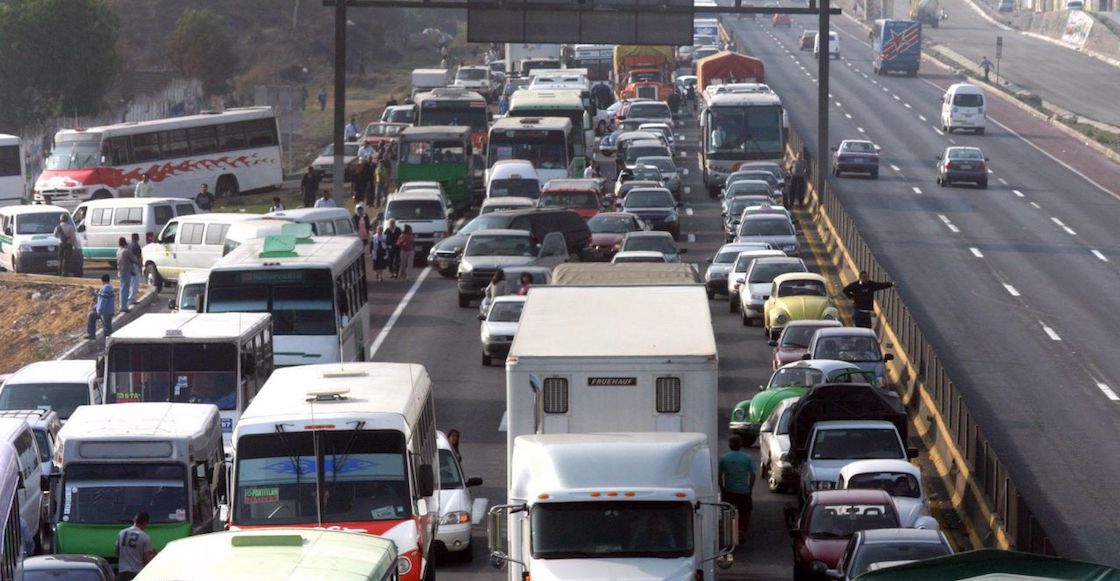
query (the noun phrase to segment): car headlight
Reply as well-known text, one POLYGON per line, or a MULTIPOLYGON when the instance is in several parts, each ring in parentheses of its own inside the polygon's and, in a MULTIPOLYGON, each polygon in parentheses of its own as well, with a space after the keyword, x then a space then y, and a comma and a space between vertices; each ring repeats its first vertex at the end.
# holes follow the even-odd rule
POLYGON ((31 245, 27 244, 20 244, 18 248, 19 252, 23 253, 27 253, 32 252, 32 248, 31 245))
POLYGON ((397 571, 399 575, 404 575, 410 572, 412 568, 412 564, 410 560, 404 556, 400 556, 397 561, 397 571))
POLYGON ((789 318, 786 313, 779 313, 774 320, 777 325, 784 325, 788 322, 789 318))
POLYGON ((469 523, 471 519, 470 514, 464 511, 452 511, 442 516, 439 521, 439 525, 452 525, 469 523))
POLYGON ((461 262, 459 266, 459 274, 470 274, 473 270, 473 266, 468 262, 461 262))
POLYGON ((732 417, 734 421, 743 421, 746 416, 746 412, 741 408, 735 408, 732 413, 732 417))
POLYGON ((823 315, 822 320, 835 320, 835 317, 836 318, 834 313, 829 312, 823 315))
POLYGON ((817 491, 824 491, 831 490, 835 487, 835 483, 831 481, 812 481, 811 486, 812 490, 817 491))

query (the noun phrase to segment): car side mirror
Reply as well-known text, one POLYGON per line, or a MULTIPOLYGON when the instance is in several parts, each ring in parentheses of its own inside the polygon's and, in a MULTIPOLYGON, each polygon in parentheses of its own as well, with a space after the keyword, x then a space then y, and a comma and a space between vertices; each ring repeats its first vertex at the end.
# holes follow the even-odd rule
POLYGON ((936 157, 937 160, 941 160, 942 159, 942 155, 938 154, 936 157))
POLYGON ((168 306, 169 310, 174 311, 177 309, 176 301, 174 298, 170 298, 172 299, 169 299, 168 306))
POLYGON ((803 354, 801 358, 803 360, 810 360, 812 359, 812 355, 809 353, 805 353, 807 354, 803 354))
POLYGON ((483 321, 487 318, 486 317, 485 315, 480 313, 480 314, 477 315, 477 319, 481 321, 483 321))
POLYGON ((82 223, 77 226, 77 232, 85 232, 86 230, 86 224, 82 223))
POLYGON ((919 450, 915 447, 912 446, 907 448, 907 455, 908 459, 913 459, 919 457, 919 450))
POLYGON ((986 157, 984 159, 985 163, 986 162, 990 161, 990 158, 986 157))
POLYGON ((766 386, 760 384, 759 386, 758 384, 758 391, 764 391, 766 388, 766 386))
POLYGON ((707 258, 705 262, 710 264, 713 263, 713 258, 707 258))
POLYGON ((830 150, 833 151, 838 151, 838 147, 832 146, 834 147, 830 147, 830 150))
POLYGON ((483 479, 480 477, 469 477, 464 485, 468 488, 477 486, 481 486, 483 483, 483 479))
POLYGON ((684 254, 688 253, 688 249, 686 248, 680 248, 682 249, 678 249, 678 254, 684 254))
POLYGON ((776 340, 770 340, 766 343, 771 347, 777 347, 778 345, 778 341, 776 340))
POLYGON ((894 360, 894 355, 891 353, 885 353, 883 357, 884 362, 890 361, 894 360))

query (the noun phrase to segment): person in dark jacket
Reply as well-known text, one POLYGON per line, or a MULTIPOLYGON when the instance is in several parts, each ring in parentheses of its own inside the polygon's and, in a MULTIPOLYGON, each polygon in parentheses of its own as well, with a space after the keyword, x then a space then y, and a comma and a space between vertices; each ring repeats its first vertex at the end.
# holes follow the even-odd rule
POLYGON ((301 180, 301 190, 304 206, 308 208, 313 207, 316 201, 318 194, 321 178, 315 170, 313 166, 308 166, 307 171, 303 176, 301 180))
POLYGON ((874 293, 894 286, 893 282, 884 282, 870 281, 867 271, 860 271, 858 280, 844 287, 843 294, 853 301, 854 312, 853 317, 854 324, 859 327, 872 328, 871 320, 874 307, 874 293))

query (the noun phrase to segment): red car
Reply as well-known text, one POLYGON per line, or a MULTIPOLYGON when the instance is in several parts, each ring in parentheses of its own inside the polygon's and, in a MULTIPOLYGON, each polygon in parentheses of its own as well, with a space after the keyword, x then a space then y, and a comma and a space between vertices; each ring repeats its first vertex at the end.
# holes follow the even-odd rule
POLYGON ((894 504, 888 493, 880 489, 856 489, 814 492, 808 499, 790 535, 793 540, 794 580, 799 581, 811 579, 826 579, 826 570, 835 569, 851 537, 858 531, 887 528, 899 528, 901 524, 894 504))
POLYGON ((609 261, 620 248, 623 239, 628 232, 647 230, 643 221, 635 214, 624 212, 602 212, 587 221, 592 234, 590 246, 585 248, 580 260, 587 261, 609 261))
POLYGON ((817 32, 809 30, 804 30, 799 39, 799 46, 800 50, 812 50, 814 45, 817 32))
POLYGON ((586 220, 607 209, 602 202, 600 195, 602 183, 599 179, 575 178, 571 179, 552 179, 547 182, 541 192, 537 202, 538 208, 563 208, 572 210, 586 220))
POLYGON ((838 321, 832 320, 796 320, 789 322, 778 339, 769 341, 769 346, 774 347, 773 356, 773 369, 777 370, 784 365, 801 359, 808 351, 808 346, 813 335, 818 329, 830 327, 839 327, 843 325, 838 321))
POLYGON ((772 25, 776 27, 780 26, 791 27, 792 22, 791 18, 789 14, 774 14, 772 20, 772 25))

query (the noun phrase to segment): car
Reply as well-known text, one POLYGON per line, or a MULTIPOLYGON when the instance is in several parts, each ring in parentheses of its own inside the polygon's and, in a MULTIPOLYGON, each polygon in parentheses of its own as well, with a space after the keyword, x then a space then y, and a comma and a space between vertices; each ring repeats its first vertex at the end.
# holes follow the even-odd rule
POLYGON ((859 327, 841 327, 818 330, 813 336, 806 354, 802 359, 834 359, 850 362, 874 374, 876 380, 875 385, 882 386, 886 376, 886 362, 893 360, 894 356, 890 353, 882 353, 876 333, 871 329, 859 327))
POLYGON ((636 159, 636 164, 639 168, 652 166, 657 169, 661 177, 661 183, 673 193, 675 199, 680 200, 682 182, 680 174, 676 165, 672 157, 668 156, 644 156, 636 159))
POLYGON ((534 208, 537 204, 535 200, 527 197, 496 197, 496 198, 485 198, 479 208, 479 215, 494 212, 534 208))
POLYGON ((17 574, 16 579, 35 580, 55 579, 59 580, 70 579, 84 581, 113 581, 116 577, 113 568, 104 558, 92 555, 66 554, 30 556, 23 559, 17 568, 22 575, 17 574))
POLYGON ((440 192, 435 189, 413 189, 402 193, 395 193, 388 196, 383 212, 378 215, 379 221, 394 220, 399 228, 411 227, 415 240, 415 253, 413 262, 417 265, 426 265, 427 257, 436 244, 448 236, 452 227, 452 219, 446 198, 440 196, 440 192))
MULTIPOLYGON (((62 421, 58 412, 50 409, 42 408, 38 409, 8 409, 0 410, 0 418, 14 418, 23 419, 30 426, 38 447, 42 474, 48 477, 56 471, 53 460, 57 445, 58 435, 62 426, 62 421)), ((49 488, 44 488, 44 503, 49 506, 49 488)), ((3 385, 3 378, 0 378, 0 389, 3 385)))
POLYGON ((877 179, 879 174, 879 146, 870 141, 862 140, 842 140, 838 147, 833 148, 832 171, 833 175, 838 177, 845 173, 866 173, 873 179, 877 179))
POLYGON ((689 66, 692 61, 692 54, 695 48, 691 44, 678 47, 676 54, 677 66, 689 66))
POLYGON ((937 156, 937 182, 939 186, 945 187, 958 182, 968 182, 975 183, 980 189, 986 189, 988 185, 988 163, 989 159, 985 157, 981 149, 976 147, 956 146, 951 146, 946 149, 944 154, 937 156))
POLYGON ((625 167, 631 169, 639 165, 638 159, 644 157, 667 157, 672 158, 672 153, 668 146, 660 139, 643 140, 632 141, 626 146, 625 153, 622 159, 625 167))
POLYGON ((764 306, 770 297, 775 279, 779 276, 789 273, 808 273, 808 268, 802 259, 794 257, 783 256, 759 258, 752 262, 744 276, 744 286, 740 289, 739 298, 740 306, 738 310, 743 326, 751 326, 756 321, 762 322, 764 318, 764 306))
POLYGON ((726 191, 729 184, 733 184, 739 181, 747 180, 764 181, 770 186, 772 192, 771 197, 776 200, 781 198, 784 183, 783 179, 776 177, 773 173, 761 168, 754 169, 741 169, 730 175, 726 181, 724 187, 726 191))
POLYGON ((400 123, 411 126, 415 124, 416 120, 416 105, 394 105, 385 107, 380 118, 380 122, 393 123, 400 123))
POLYGON ((672 112, 667 103, 661 101, 649 100, 633 101, 629 107, 625 110, 624 118, 636 118, 647 119, 651 121, 657 120, 672 123, 673 119, 672 112))
POLYGON ((890 496, 880 490, 830 490, 812 493, 808 498, 790 534, 793 541, 793 559, 794 579, 823 578, 828 569, 835 569, 847 546, 849 540, 856 532, 874 529, 894 529, 900 527, 898 515, 890 496))
POLYGON ((400 133, 410 125, 406 123, 373 122, 368 124, 360 136, 363 143, 377 146, 383 143, 395 143, 399 141, 400 133))
POLYGON ((945 535, 939 530, 901 528, 897 529, 875 529, 856 532, 848 543, 836 568, 827 570, 825 576, 831 579, 849 581, 859 578, 865 573, 905 563, 952 555, 953 551, 945 535))
POLYGON ((562 232, 568 247, 569 254, 578 256, 590 242, 591 234, 586 222, 571 210, 555 209, 527 209, 525 210, 499 211, 477 216, 453 234, 435 244, 428 258, 430 264, 435 264, 440 275, 449 278, 456 278, 462 253, 470 234, 480 229, 517 229, 530 231, 537 240, 541 240, 550 232, 562 232))
POLYGON ((542 189, 536 205, 541 208, 557 208, 568 209, 578 214, 581 218, 588 219, 596 215, 602 210, 611 209, 609 204, 603 201, 600 197, 601 182, 597 179, 578 178, 550 179, 542 189))
POLYGON ((668 189, 660 187, 640 188, 630 190, 623 200, 622 210, 637 215, 654 230, 670 231, 674 240, 678 240, 680 236, 680 223, 678 210, 681 204, 675 200, 668 189))
POLYGON ((794 320, 839 320, 839 311, 830 301, 824 276, 813 273, 801 272, 778 275, 773 281, 769 296, 764 303, 763 321, 768 340, 776 339, 781 333, 787 323, 794 320))
MULTIPOLYGON (((838 33, 830 30, 827 37, 828 47, 827 46, 828 58, 840 59, 840 39, 838 33)), ((813 46, 814 57, 819 58, 821 50, 820 46, 821 42, 819 35, 814 37, 813 46)))
POLYGON ((813 50, 817 33, 815 30, 804 29, 799 38, 799 50, 804 51, 813 50))
POLYGON ((670 262, 664 253, 656 251, 620 251, 615 253, 611 260, 611 264, 638 263, 657 263, 664 264, 670 262))
POLYGON ((787 217, 791 223, 795 221, 791 213, 785 207, 772 204, 765 196, 738 196, 732 200, 729 205, 728 214, 724 220, 725 237, 727 241, 733 240, 744 217, 755 215, 778 215, 787 217))
POLYGON ((481 477, 464 477, 457 450, 451 445, 443 431, 436 431, 436 437, 440 476, 439 504, 440 518, 434 540, 437 550, 467 563, 473 560, 471 537, 472 525, 480 522, 488 504, 486 499, 474 499, 470 489, 484 484, 481 477))
POLYGON ((761 242, 751 242, 747 243, 727 243, 720 247, 712 258, 707 259, 708 265, 704 275, 704 280, 708 298, 713 299, 717 294, 726 295, 728 291, 727 284, 727 278, 740 252, 755 250, 772 250, 768 243, 761 242))
POLYGON ((179 277, 176 287, 176 296, 168 300, 169 313, 197 313, 199 306, 199 297, 205 295, 205 289, 209 276, 209 270, 194 270, 183 272, 179 277))
POLYGON ((621 248, 621 244, 624 236, 631 232, 643 231, 649 228, 637 215, 626 212, 602 212, 587 221, 592 233, 591 242, 580 256, 581 261, 609 261, 621 248))
POLYGON ((774 27, 783 26, 790 28, 792 25, 792 20, 789 14, 774 14, 772 18, 772 24, 774 27))
MULTIPOLYGON (((670 233, 662 231, 635 231, 626 234, 622 240, 620 252, 631 253, 635 251, 650 251, 660 253, 664 256, 665 262, 676 263, 681 262, 681 255, 687 252, 687 249, 678 249, 674 241, 675 239, 670 233)), ((622 262, 622 260, 616 261, 611 262, 622 262)))
MULTIPOLYGON (((780 186, 784 186, 786 175, 784 167, 780 161, 766 161, 760 160, 758 161, 747 161, 739 165, 738 171, 766 171, 770 173, 778 180, 780 186)), ((765 84, 752 84, 759 88, 758 91, 764 89, 769 90, 765 84)))
POLYGON ((645 131, 653 133, 657 133, 663 136, 671 149, 675 149, 676 140, 672 125, 669 123, 661 121, 643 122, 636 129, 640 131, 645 131))
POLYGON ((780 203, 781 200, 780 193, 776 196, 774 190, 767 182, 760 180, 740 180, 726 187, 723 192, 723 198, 721 204, 721 213, 725 215, 729 214, 729 205, 731 200, 740 196, 766 196, 769 203, 780 203))
POLYGON ((930 521, 919 521, 924 517, 932 517, 928 499, 922 483, 922 475, 919 467, 905 460, 860 460, 850 463, 841 469, 835 489, 880 489, 886 491, 894 500, 903 527, 918 527, 930 521))
MULTIPOLYGON (((327 144, 322 149, 317 157, 312 161, 311 166, 321 180, 332 181, 334 177, 334 144, 327 144)), ((345 182, 351 182, 358 169, 358 159, 357 154, 360 144, 356 142, 348 142, 344 144, 343 162, 345 182)))
POLYGON ((830 360, 813 360, 790 363, 774 371, 766 386, 758 386, 759 393, 750 398, 739 401, 732 410, 729 425, 730 431, 741 436, 745 444, 753 444, 759 433, 761 423, 768 417, 774 406, 787 398, 804 396, 813 386, 835 383, 870 383, 870 376, 858 367, 846 362, 830 360))
POLYGON ((802 356, 806 353, 813 335, 818 329, 836 327, 841 327, 842 323, 837 320, 797 320, 788 322, 777 340, 769 340, 769 345, 774 348, 773 355, 773 368, 777 369, 782 366, 798 360, 802 360, 802 356))
POLYGON ((785 216, 774 214, 758 214, 745 217, 741 221, 735 240, 740 242, 755 241, 766 242, 779 249, 791 256, 799 256, 799 249, 796 230, 791 220, 785 216))
POLYGON ((624 131, 614 140, 615 150, 614 155, 620 163, 625 155, 627 149, 631 143, 639 141, 653 141, 662 142, 663 137, 657 133, 633 130, 629 131, 624 131))
POLYGON ((729 272, 727 280, 727 291, 730 313, 738 312, 740 305, 739 295, 745 283, 746 272, 755 259, 766 257, 786 257, 785 253, 766 242, 757 240, 750 243, 765 244, 770 248, 766 250, 757 249, 741 251, 737 256, 729 272))
POLYGON ((458 303, 460 307, 467 307, 472 299, 481 299, 496 270, 507 266, 544 265, 554 265, 567 260, 568 256, 562 233, 549 232, 538 246, 532 233, 526 230, 492 229, 488 230, 478 230, 470 234, 459 263, 457 275, 458 303))
POLYGON ((765 481, 770 492, 777 493, 795 489, 798 475, 788 457, 790 446, 789 425, 792 407, 799 401, 800 397, 792 397, 782 400, 775 405, 770 413, 760 426, 758 439, 759 451, 759 477, 765 481))
POLYGON ((524 160, 509 159, 496 161, 486 172, 486 198, 509 197, 526 197, 534 200, 539 198, 541 183, 537 173, 531 162, 524 160))
POLYGON ((501 358, 502 362, 507 355, 514 339, 519 321, 527 296, 517 295, 504 295, 495 297, 492 303, 490 303, 486 313, 477 315, 480 321, 480 337, 482 349, 481 361, 483 366, 489 366, 494 357, 501 358))
MULTIPOLYGON (((631 190, 639 188, 656 188, 663 187, 660 177, 660 172, 654 166, 640 166, 637 170, 649 170, 656 179, 637 179, 637 178, 616 182, 615 191, 615 202, 621 202, 631 190)), ((633 173, 631 172, 620 172, 620 178, 625 173, 633 173)))
MULTIPOLYGON (((707 57, 717 54, 722 50, 718 45, 708 45, 706 46, 699 46, 694 50, 692 67, 695 71, 697 61, 701 60, 707 57)), ((749 17, 754 18, 753 13, 749 17)))

